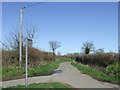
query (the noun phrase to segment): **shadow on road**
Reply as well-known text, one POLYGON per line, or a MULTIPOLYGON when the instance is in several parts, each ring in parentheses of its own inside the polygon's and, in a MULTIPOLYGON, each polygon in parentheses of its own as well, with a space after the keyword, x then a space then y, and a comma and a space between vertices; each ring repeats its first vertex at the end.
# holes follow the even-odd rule
POLYGON ((51 73, 53 74, 57 74, 62 72, 62 70, 55 70, 55 71, 51 73))

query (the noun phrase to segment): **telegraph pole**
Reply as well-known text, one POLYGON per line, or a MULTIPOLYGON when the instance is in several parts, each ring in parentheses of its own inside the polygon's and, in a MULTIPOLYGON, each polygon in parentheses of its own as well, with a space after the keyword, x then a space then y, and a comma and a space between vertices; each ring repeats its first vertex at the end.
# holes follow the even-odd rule
POLYGON ((22 63, 22 16, 23 12, 22 9, 23 9, 21 5, 20 10, 20 43, 19 54, 20 52, 19 63, 21 69, 22 63))
MULTIPOLYGON (((38 3, 24 7, 21 6, 20 9, 20 47, 19 49, 20 57, 19 59, 20 69, 22 65, 22 26, 23 20, 22 22, 23 14, 23 9, 31 7, 37 5, 38 3)), ((28 86, 28 47, 29 43, 27 42, 31 42, 32 44, 32 40, 28 40, 28 36, 27 34, 26 41, 26 71, 25 69, 26 73, 26 77, 25 82, 27 88, 28 86)), ((40 3, 39 2, 39 4, 40 4, 40 3)), ((27 33, 28 35, 28 32, 27 33)))

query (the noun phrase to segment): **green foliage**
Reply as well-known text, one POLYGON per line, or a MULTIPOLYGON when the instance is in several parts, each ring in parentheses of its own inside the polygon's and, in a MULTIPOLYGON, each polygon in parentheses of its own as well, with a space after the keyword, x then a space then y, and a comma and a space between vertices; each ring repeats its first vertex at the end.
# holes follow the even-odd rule
POLYGON ((19 77, 20 79, 25 71, 22 67, 21 69, 15 68, 2 68, 2 79, 5 80, 14 78, 18 78, 19 77))
POLYGON ((119 83, 119 80, 117 76, 115 77, 110 76, 103 72, 101 72, 97 70, 90 67, 88 67, 85 65, 83 65, 79 63, 74 63, 72 62, 73 67, 74 66, 84 73, 89 75, 93 77, 94 78, 98 79, 99 80, 106 81, 110 82, 119 83))
POLYGON ((119 64, 120 66, 120 61, 118 62, 114 62, 116 63, 111 64, 108 66, 107 67, 105 70, 105 73, 112 76, 117 77, 119 77, 120 79, 120 69, 119 64))
POLYGON ((85 54, 89 54, 90 52, 90 50, 87 46, 85 49, 85 54))
MULTIPOLYGON (((64 84, 56 82, 52 82, 50 83, 39 83, 29 84, 27 88, 68 88, 71 90, 73 90, 69 88, 72 88, 72 87, 66 84, 64 84)), ((26 86, 24 85, 20 85, 16 86, 8 87, 9 88, 26 88, 26 86)))
POLYGON ((113 53, 97 53, 97 54, 81 55, 78 57, 76 59, 77 62, 81 62, 77 64, 72 64, 74 65, 79 69, 85 73, 86 73, 94 77, 95 78, 102 80, 114 82, 119 82, 120 76, 120 67, 118 66, 120 63, 119 58, 119 54, 113 53), (87 67, 84 65, 87 65, 91 67, 87 67))

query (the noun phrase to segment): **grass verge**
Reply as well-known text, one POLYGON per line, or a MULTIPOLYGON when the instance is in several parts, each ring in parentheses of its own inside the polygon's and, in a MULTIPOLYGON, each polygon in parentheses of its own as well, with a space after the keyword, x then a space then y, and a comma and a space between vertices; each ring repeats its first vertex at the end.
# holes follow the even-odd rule
POLYGON ((77 68, 84 73, 89 75, 94 78, 101 81, 104 81, 117 84, 119 83, 119 81, 118 77, 114 77, 106 75, 104 72, 101 72, 91 68, 92 67, 88 67, 79 63, 76 63, 72 62, 71 64, 77 68))
MULTIPOLYGON (((52 82, 48 83, 39 83, 29 84, 27 88, 70 88, 68 89, 72 88, 70 85, 64 84, 57 82, 52 82)), ((16 86, 8 87, 9 88, 26 88, 26 86, 24 85, 20 85, 16 86)))
MULTIPOLYGON (((36 76, 50 75, 53 71, 59 67, 60 63, 74 61, 72 60, 58 60, 51 63, 47 64, 45 64, 45 65, 33 68, 30 68, 28 71, 28 75, 29 77, 36 76)), ((16 79, 25 77, 25 69, 23 68, 19 69, 18 67, 13 67, 11 68, 2 68, 2 79, 3 81, 8 80, 16 79)))

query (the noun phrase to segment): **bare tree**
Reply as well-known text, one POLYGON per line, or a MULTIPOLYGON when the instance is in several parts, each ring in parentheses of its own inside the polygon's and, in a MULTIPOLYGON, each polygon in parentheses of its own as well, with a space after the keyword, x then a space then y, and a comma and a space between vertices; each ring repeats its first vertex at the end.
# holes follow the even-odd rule
MULTIPOLYGON (((10 47, 8 48, 12 48, 10 49, 16 52, 16 54, 15 52, 17 60, 19 60, 19 46, 20 42, 19 37, 19 29, 17 28, 13 28, 11 32, 10 31, 10 35, 8 39, 7 40, 7 44, 9 45, 5 45, 10 47)), ((33 25, 28 25, 30 26, 26 25, 24 28, 22 35, 22 48, 23 46, 23 50, 24 48, 26 44, 26 37, 28 37, 30 39, 34 39, 36 35, 36 32, 39 30, 33 25)), ((22 55, 22 58, 26 57, 24 56, 26 55, 22 55)), ((21 51, 24 53, 21 54, 26 54, 23 52, 24 50, 21 51)))
POLYGON ((26 37, 27 37, 32 40, 34 37, 35 39, 36 33, 37 31, 38 33, 38 30, 36 26, 32 25, 25 25, 25 29, 26 37))
POLYGON ((55 41, 49 41, 50 49, 52 50, 53 54, 53 59, 55 62, 55 53, 56 49, 60 47, 61 46, 61 42, 55 41))
POLYGON ((1 41, 0 42, 0 50, 9 50, 11 49, 7 46, 1 41))
POLYGON ((92 41, 91 42, 87 41, 83 43, 82 50, 83 50, 85 54, 89 54, 90 52, 94 50, 94 46, 93 48, 94 45, 92 41))
MULTIPOLYGON (((19 49, 19 41, 20 43, 19 36, 19 29, 17 28, 13 28, 11 32, 10 30, 10 36, 6 39, 7 41, 6 45, 7 44, 9 44, 5 46, 9 46, 9 48, 13 49, 11 50, 15 50, 19 49)), ((27 38, 33 40, 35 38, 36 34, 36 32, 39 30, 35 27, 37 26, 31 25, 25 25, 24 28, 22 35, 22 47, 24 47, 26 42, 26 37, 29 37, 27 38)))
POLYGON ((102 48, 97 49, 99 50, 95 50, 95 53, 104 53, 104 49, 102 48))

